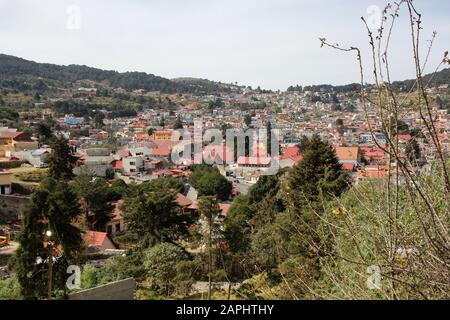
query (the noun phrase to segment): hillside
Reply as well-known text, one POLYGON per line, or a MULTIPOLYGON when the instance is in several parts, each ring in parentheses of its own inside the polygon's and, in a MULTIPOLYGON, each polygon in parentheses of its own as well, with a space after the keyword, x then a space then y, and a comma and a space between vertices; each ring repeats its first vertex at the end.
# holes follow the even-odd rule
MULTIPOLYGON (((287 91, 296 91, 303 92, 307 91, 318 92, 337 92, 335 93, 358 91, 360 90, 360 84, 355 83, 351 84, 336 86, 324 84, 320 85, 305 86, 303 87, 298 85, 289 87, 287 91)), ((424 83, 429 85, 429 87, 436 87, 445 84, 450 84, 450 68, 442 70, 438 72, 433 76, 433 74, 428 74, 423 77, 424 83)), ((408 92, 412 88, 415 83, 416 79, 411 79, 407 80, 401 81, 396 81, 392 83, 394 89, 400 92, 408 92)))
POLYGON ((191 93, 198 94, 218 92, 226 89, 215 82, 206 81, 197 81, 193 82, 173 81, 165 78, 142 72, 130 72, 120 73, 116 71, 98 69, 82 65, 71 65, 65 66, 43 63, 39 63, 8 55, 0 54, 0 87, 12 88, 20 90, 33 89, 33 87, 29 87, 31 82, 35 86, 39 79, 47 84, 51 83, 65 87, 72 84, 77 81, 86 80, 102 83, 114 88, 122 88, 129 91, 140 89, 144 89, 148 91, 160 91, 164 93, 191 93))

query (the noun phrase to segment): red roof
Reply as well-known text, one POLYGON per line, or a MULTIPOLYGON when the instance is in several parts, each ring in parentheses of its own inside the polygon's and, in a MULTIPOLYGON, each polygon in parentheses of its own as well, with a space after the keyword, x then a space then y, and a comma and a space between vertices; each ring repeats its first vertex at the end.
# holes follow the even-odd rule
POLYGON ((165 146, 159 146, 151 149, 152 153, 152 155, 157 156, 163 157, 167 157, 171 154, 171 150, 169 147, 165 146))
POLYGON ((289 158, 294 157, 300 155, 300 151, 298 146, 292 146, 284 149, 283 156, 285 158, 289 158))
POLYGON ((123 161, 121 160, 115 160, 114 162, 113 160, 112 167, 115 169, 123 169, 123 161))
POLYGON ((90 231, 86 231, 83 237, 85 239, 84 240, 88 246, 102 246, 103 243, 107 237, 107 233, 102 232, 90 231))
POLYGON ((347 171, 353 171, 355 166, 354 165, 353 163, 346 163, 342 164, 343 169, 347 171))
POLYGON ((176 201, 179 206, 184 207, 189 207, 193 202, 182 194, 178 192, 176 201))

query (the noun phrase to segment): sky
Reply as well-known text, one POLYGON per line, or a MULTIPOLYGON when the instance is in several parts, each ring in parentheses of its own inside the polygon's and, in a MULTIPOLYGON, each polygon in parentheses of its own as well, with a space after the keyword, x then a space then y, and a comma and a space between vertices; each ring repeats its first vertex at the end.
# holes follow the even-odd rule
MULTIPOLYGON (((267 89, 284 90, 291 85, 331 84, 335 85, 359 82, 359 71, 354 55, 320 47, 319 36, 342 46, 355 46, 363 49, 363 61, 367 70, 367 82, 373 82, 370 76, 370 60, 367 33, 360 17, 365 16, 372 26, 387 2, 374 0, 148 0, 0 0, 0 53, 8 54, 39 62, 62 64, 81 64, 108 70, 127 71, 141 71, 169 78, 194 77, 229 83, 233 82, 267 89)), ((415 5, 423 15, 423 28, 422 53, 426 55, 427 41, 434 30, 438 32, 426 71, 433 71, 442 58, 443 52, 450 49, 450 1, 432 0, 415 0, 415 5)), ((407 13, 404 7, 393 33, 390 50, 390 62, 393 80, 402 80, 414 77, 414 70, 407 13)))

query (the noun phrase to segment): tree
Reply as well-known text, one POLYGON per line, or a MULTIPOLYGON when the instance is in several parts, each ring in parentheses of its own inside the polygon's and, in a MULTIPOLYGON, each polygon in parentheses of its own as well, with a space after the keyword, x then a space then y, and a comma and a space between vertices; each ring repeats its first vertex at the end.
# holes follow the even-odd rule
POLYGON ((200 196, 217 196, 221 200, 226 200, 230 197, 232 189, 232 184, 222 175, 220 173, 217 168, 212 167, 204 165, 193 166, 193 173, 189 177, 189 181, 192 186, 198 191, 200 196))
POLYGON ((103 178, 97 178, 93 179, 90 175, 83 174, 76 177, 73 182, 73 187, 80 199, 82 204, 82 208, 86 225, 90 230, 105 231, 105 225, 110 219, 112 213, 113 207, 111 203, 112 197, 110 187, 103 178))
POLYGON ((208 297, 209 301, 211 299, 212 285, 212 244, 214 236, 217 236, 218 231, 218 227, 215 223, 215 219, 221 211, 219 206, 218 206, 216 198, 211 196, 200 197, 198 204, 199 212, 205 222, 204 226, 203 224, 205 239, 207 244, 208 252, 208 280, 209 284, 208 297))
POLYGON ((311 138, 306 138, 301 141, 300 150, 302 151, 303 159, 298 165, 294 166, 288 177, 288 185, 291 191, 291 199, 295 200, 294 203, 302 202, 304 205, 304 200, 311 201, 318 201, 320 197, 330 198, 328 197, 338 196, 349 187, 348 176, 342 169, 342 167, 337 158, 332 146, 329 143, 322 141, 318 135, 315 135, 311 138))
POLYGON ((67 141, 62 135, 52 140, 50 146, 52 150, 51 154, 49 158, 49 176, 56 180, 61 180, 65 181, 69 180, 74 176, 72 171, 76 161, 76 157, 73 156, 72 151, 67 141))
POLYGON ((105 116, 102 112, 98 111, 94 113, 94 123, 95 127, 101 129, 104 125, 104 120, 105 116))
POLYGON ((21 287, 21 294, 26 299, 37 299, 45 297, 47 292, 47 264, 44 260, 49 258, 48 240, 53 241, 54 254, 57 258, 53 265, 53 289, 66 291, 65 283, 67 276, 67 265, 76 263, 82 247, 81 232, 74 224, 80 212, 76 194, 72 192, 67 183, 48 178, 41 183, 32 196, 31 202, 23 211, 23 228, 19 236, 19 246, 11 262, 11 267, 15 272, 21 287), (52 233, 51 239, 47 239, 45 234, 49 229, 52 233))
POLYGON ((40 122, 37 125, 36 129, 36 133, 41 144, 48 144, 54 137, 53 132, 49 124, 48 123, 40 122))
POLYGON ((129 231, 135 233, 140 241, 138 246, 145 248, 153 246, 159 243, 170 241, 174 241, 187 232, 187 224, 189 220, 187 216, 183 214, 175 201, 177 192, 167 188, 151 191, 146 191, 143 186, 138 186, 136 192, 132 192, 132 195, 127 197, 124 204, 125 218, 129 225, 129 231))
POLYGON ((421 149, 415 138, 413 138, 408 141, 408 142, 405 149, 405 152, 411 164, 415 165, 417 162, 421 157, 421 149))
POLYGON ((302 139, 300 146, 304 159, 290 171, 285 184, 280 188, 281 196, 285 200, 286 210, 283 214, 278 216, 275 223, 279 234, 279 241, 288 253, 292 262, 299 263, 301 268, 291 270, 292 263, 286 263, 283 270, 290 273, 298 271, 296 275, 299 279, 296 291, 299 296, 303 296, 320 275, 320 258, 323 254, 324 244, 318 235, 319 217, 322 213, 324 205, 329 201, 342 194, 348 187, 348 177, 338 161, 333 147, 328 143, 321 140, 319 136, 315 135, 311 138, 302 139))
POLYGON ((249 203, 248 196, 241 196, 236 197, 231 205, 224 223, 225 237, 230 247, 230 251, 233 253, 238 253, 246 251, 250 242, 250 238, 252 230, 249 222, 255 213, 253 207, 249 203))
POLYGON ((250 127, 252 122, 252 118, 250 114, 246 114, 244 118, 244 124, 248 127, 250 127))
POLYGON ((189 256, 185 250, 174 244, 168 243, 161 243, 147 250, 144 255, 144 265, 151 283, 159 287, 161 293, 169 297, 175 287, 174 279, 177 275, 177 267, 178 263, 189 260, 189 256))
POLYGON ((110 192, 111 198, 112 201, 116 201, 123 198, 128 190, 128 186, 122 179, 118 179, 113 181, 110 188, 111 188, 110 192))
POLYGON ((183 129, 183 123, 180 117, 181 116, 177 116, 177 118, 174 124, 173 130, 174 128, 174 130, 183 129))

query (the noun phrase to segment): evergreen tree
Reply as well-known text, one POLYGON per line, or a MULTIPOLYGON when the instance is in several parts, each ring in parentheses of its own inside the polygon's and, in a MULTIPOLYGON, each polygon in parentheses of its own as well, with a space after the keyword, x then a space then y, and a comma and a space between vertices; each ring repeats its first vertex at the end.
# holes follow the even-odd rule
POLYGON ((176 120, 173 128, 174 130, 183 129, 183 123, 179 115, 176 120))
POLYGON ((176 193, 173 189, 163 188, 148 192, 143 190, 143 186, 138 186, 136 192, 131 192, 131 195, 126 199, 124 204, 125 218, 128 223, 128 230, 138 236, 140 248, 145 248, 153 246, 158 243, 174 241, 187 232, 188 217, 182 213, 176 202, 176 193))
POLYGON ((88 175, 80 175, 74 180, 73 187, 80 199, 82 204, 82 208, 85 216, 84 219, 86 225, 90 230, 105 231, 105 225, 110 219, 112 213, 113 207, 111 203, 112 199, 112 196, 110 188, 104 179, 100 178, 92 179, 92 177, 88 175))
POLYGON ((279 237, 284 243, 282 247, 286 249, 291 258, 280 266, 284 273, 301 280, 296 282, 297 286, 295 289, 299 296, 307 292, 310 285, 317 280, 320 275, 320 258, 323 253, 324 243, 322 243, 318 233, 319 219, 326 202, 343 193, 348 187, 348 177, 342 168, 331 145, 321 140, 319 136, 315 135, 309 139, 303 139, 300 146, 303 156, 302 161, 292 169, 287 178, 287 183, 282 192, 286 195, 286 212, 277 217, 276 225, 279 237))
POLYGON ((419 160, 421 157, 421 149, 417 142, 415 138, 414 138, 410 140, 409 140, 406 146, 405 151, 406 154, 411 164, 415 165, 418 159, 419 160))
POLYGON ((76 161, 76 157, 73 157, 72 150, 68 144, 68 142, 62 135, 52 140, 50 146, 52 150, 49 160, 49 176, 56 180, 61 181, 65 181, 69 180, 74 176, 72 171, 76 161))
POLYGON ((208 250, 208 280, 209 284, 208 297, 209 301, 211 299, 212 285, 212 246, 213 240, 217 239, 220 232, 220 230, 214 220, 221 211, 219 206, 215 197, 211 196, 205 196, 200 198, 198 204, 199 212, 204 222, 203 227, 203 232, 206 242, 208 250))
POLYGON ((66 290, 65 284, 67 277, 67 266, 76 263, 82 247, 81 231, 73 225, 80 213, 77 198, 65 182, 58 182, 51 178, 47 178, 33 194, 31 203, 23 211, 23 228, 19 236, 20 245, 11 263, 11 267, 15 272, 21 287, 21 293, 25 299, 37 299, 45 297, 47 292, 47 277, 48 265, 45 260, 49 258, 49 248, 55 248, 52 255, 55 257, 53 265, 53 290, 66 290), (48 229, 52 232, 52 237, 48 240, 45 234, 48 229), (53 242, 52 246, 48 248, 48 241, 53 242))
POLYGON ((41 144, 48 144, 54 137, 53 132, 49 124, 43 122, 39 122, 41 123, 38 123, 36 129, 36 133, 41 144))

